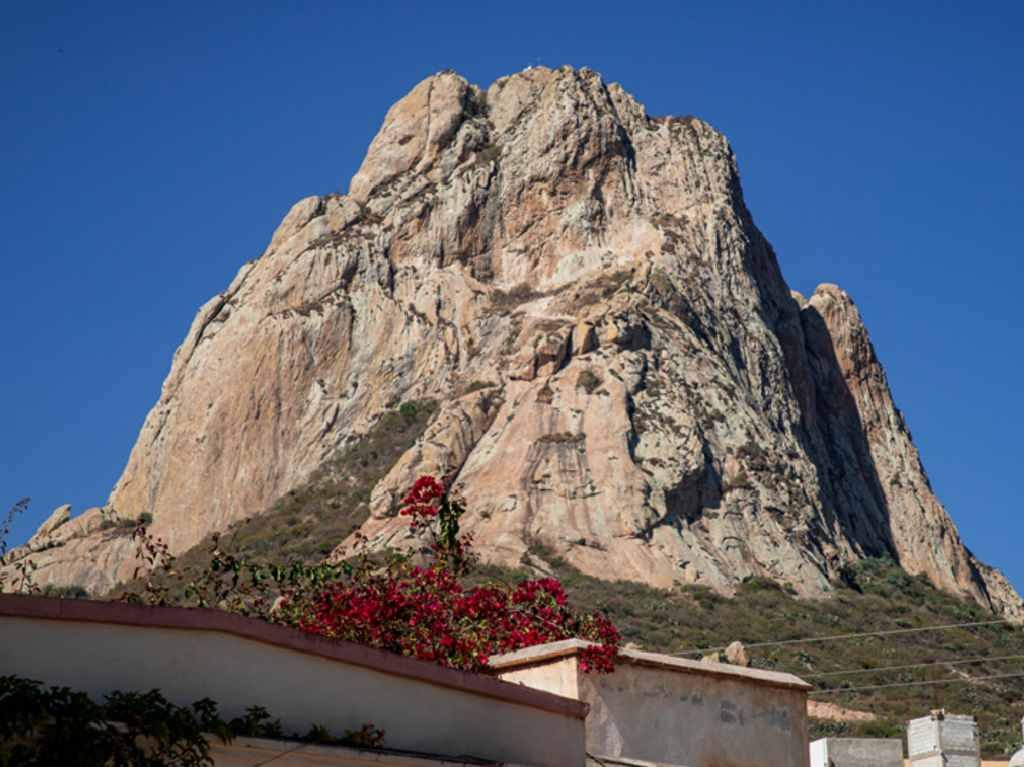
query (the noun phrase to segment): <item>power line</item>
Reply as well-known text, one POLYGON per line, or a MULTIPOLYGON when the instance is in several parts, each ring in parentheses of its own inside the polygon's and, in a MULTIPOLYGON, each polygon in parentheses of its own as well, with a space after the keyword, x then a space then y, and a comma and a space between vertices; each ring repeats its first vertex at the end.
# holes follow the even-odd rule
POLYGON ((964 665, 976 663, 995 662, 1024 659, 1024 655, 1012 655, 999 657, 982 657, 960 660, 937 661, 933 662, 865 669, 861 669, 804 674, 798 671, 789 673, 798 673, 803 678, 809 679, 814 678, 855 675, 907 670, 927 667, 964 665))
POLYGON ((993 680, 1024 677, 1024 672, 1020 673, 1000 674, 964 679, 937 680, 876 685, 848 688, 838 688, 827 690, 813 690, 809 695, 826 695, 906 687, 952 684, 972 683, 993 680))
MULTIPOLYGON (((796 639, 792 639, 744 644, 745 649, 775 646, 818 643, 834 641, 923 632, 1007 624, 1015 622, 1010 619, 999 619, 997 620, 939 625, 923 627, 895 629, 796 639)), ((677 652, 676 655, 688 655, 698 653, 726 650, 729 645, 717 647, 697 648, 677 652)))

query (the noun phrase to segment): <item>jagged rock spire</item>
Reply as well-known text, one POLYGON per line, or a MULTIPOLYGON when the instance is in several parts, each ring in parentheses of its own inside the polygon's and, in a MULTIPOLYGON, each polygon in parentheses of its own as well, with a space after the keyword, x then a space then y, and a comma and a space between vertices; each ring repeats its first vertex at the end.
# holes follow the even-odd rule
MULTIPOLYGON (((426 434, 375 488, 363 533, 379 546, 409 543, 406 520, 394 515, 401 492, 417 473, 453 468, 472 512, 466 522, 488 558, 515 565, 538 542, 590 575, 638 580, 660 586, 697 582, 727 593, 746 576, 771 577, 808 596, 826 594, 846 563, 868 556, 890 556, 939 586, 1008 615, 1022 616, 1021 600, 1002 576, 974 560, 933 493, 855 305, 841 289, 824 284, 808 299, 790 294, 772 250, 745 208, 734 154, 723 135, 697 118, 651 118, 632 96, 589 70, 537 68, 502 78, 483 91, 448 71, 424 80, 390 109, 346 195, 308 198, 289 211, 264 255, 200 310, 108 504, 121 515, 153 514, 153 530, 179 552, 233 521, 258 513, 316 469, 336 447, 363 434, 385 410, 404 400, 432 398, 442 403, 426 434)), ((128 566, 96 536, 48 555, 52 579, 108 585, 128 566), (107 570, 74 563, 64 554, 85 549, 106 560, 107 570)))

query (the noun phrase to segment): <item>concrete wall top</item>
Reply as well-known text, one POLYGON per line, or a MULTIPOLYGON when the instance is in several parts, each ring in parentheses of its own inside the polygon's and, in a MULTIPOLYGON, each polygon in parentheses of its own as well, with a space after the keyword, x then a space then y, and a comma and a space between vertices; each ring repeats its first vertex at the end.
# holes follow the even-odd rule
MULTIPOLYGON (((720 677, 757 684, 806 691, 810 691, 813 686, 791 674, 742 667, 729 664, 690 660, 668 655, 627 649, 619 651, 619 662, 635 665, 642 665, 671 671, 720 677)), ((569 656, 577 655, 581 650, 593 643, 577 639, 570 639, 530 647, 511 653, 490 657, 489 662, 491 667, 499 671, 541 664, 569 656)))

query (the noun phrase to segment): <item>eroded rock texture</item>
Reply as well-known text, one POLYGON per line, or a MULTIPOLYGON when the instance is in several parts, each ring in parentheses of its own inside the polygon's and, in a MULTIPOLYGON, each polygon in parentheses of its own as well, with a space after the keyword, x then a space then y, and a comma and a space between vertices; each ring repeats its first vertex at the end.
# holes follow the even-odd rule
MULTIPOLYGON (((660 586, 696 582, 727 593, 746 576, 768 576, 812 597, 828 592, 845 562, 888 554, 941 587, 1009 615, 1022 616, 1021 600, 1002 576, 974 560, 935 496, 852 299, 836 286, 822 285, 808 300, 789 292, 773 252, 744 205, 735 158, 724 136, 696 118, 651 118, 629 94, 588 70, 531 68, 480 90, 452 72, 429 77, 390 110, 347 195, 304 199, 287 214, 265 253, 198 313, 106 509, 118 517, 153 514, 152 530, 180 552, 210 532, 261 510, 400 401, 433 397, 443 403, 424 437, 375 489, 365 533, 376 545, 408 543, 407 520, 394 514, 402 491, 416 474, 452 467, 472 511, 467 524, 488 559, 515 565, 536 541, 595 577, 636 579, 660 586)), ((94 531, 38 552, 42 580, 109 586, 129 567, 120 536, 94 531), (69 564, 69 544, 93 559, 69 564)))

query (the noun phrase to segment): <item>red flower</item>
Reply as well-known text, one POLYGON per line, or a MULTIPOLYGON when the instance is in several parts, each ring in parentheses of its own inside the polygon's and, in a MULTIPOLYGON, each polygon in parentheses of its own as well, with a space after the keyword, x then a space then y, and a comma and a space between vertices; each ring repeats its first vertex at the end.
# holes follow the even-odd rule
POLYGON ((354 570, 346 581, 328 583, 312 594, 291 594, 292 614, 298 614, 296 625, 309 633, 360 643, 459 669, 485 670, 489 656, 551 641, 577 637, 595 642, 580 654, 580 667, 585 671, 612 671, 620 639, 614 626, 604 615, 574 613, 562 585, 554 578, 523 581, 513 587, 494 585, 467 587, 458 579, 472 561, 468 536, 458 536, 457 519, 462 507, 447 500, 448 483, 427 476, 419 478, 404 498, 401 513, 413 517, 413 525, 428 526, 434 533, 433 562, 425 568, 404 563, 381 570, 370 567, 354 570), (441 544, 433 523, 455 529, 454 538, 441 544))
POLYGON ((438 515, 439 505, 447 491, 444 484, 432 476, 421 476, 415 482, 402 501, 401 515, 411 516, 415 518, 432 517, 438 515))

